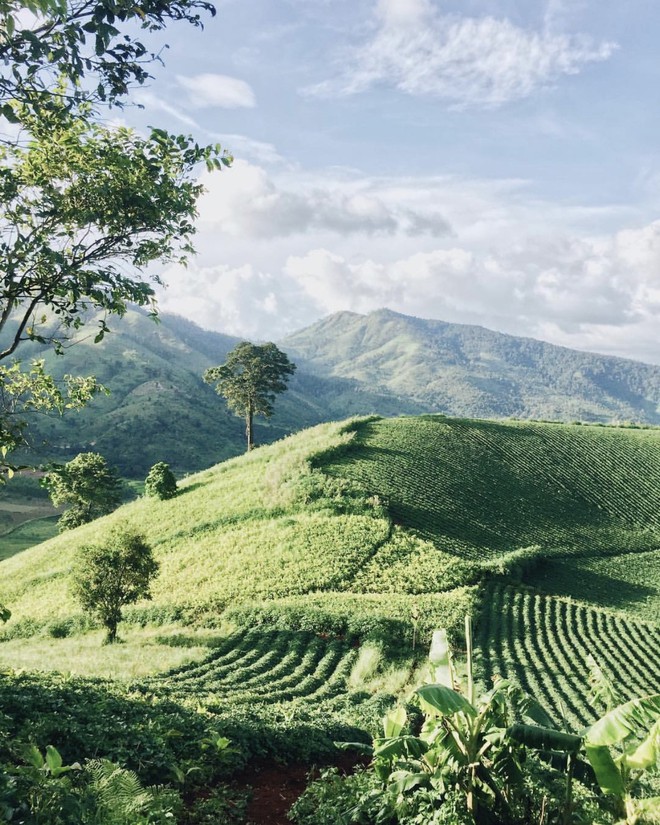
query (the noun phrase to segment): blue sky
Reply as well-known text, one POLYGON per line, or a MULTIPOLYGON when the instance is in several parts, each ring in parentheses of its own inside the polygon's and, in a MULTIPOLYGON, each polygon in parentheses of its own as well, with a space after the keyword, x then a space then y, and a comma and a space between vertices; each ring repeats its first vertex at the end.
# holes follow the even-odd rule
POLYGON ((147 124, 193 133, 202 141, 221 140, 236 156, 232 170, 203 178, 207 191, 200 203, 198 256, 186 271, 172 266, 163 273, 169 287, 159 298, 162 309, 187 315, 205 327, 256 339, 275 339, 339 309, 365 313, 383 306, 412 315, 481 325, 514 334, 660 363, 660 6, 653 0, 489 0, 224 0, 203 31, 174 25, 164 34, 169 46, 153 83, 134 94, 145 109, 124 111, 123 117, 141 128, 147 124))

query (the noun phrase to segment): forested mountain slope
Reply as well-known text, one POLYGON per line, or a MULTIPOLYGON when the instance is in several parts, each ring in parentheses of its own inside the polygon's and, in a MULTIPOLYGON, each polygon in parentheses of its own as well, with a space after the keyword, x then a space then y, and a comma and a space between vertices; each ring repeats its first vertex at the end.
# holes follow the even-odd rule
POLYGON ((575 420, 596 421, 629 420, 660 424, 660 367, 568 349, 539 341, 502 334, 480 327, 414 318, 383 309, 365 316, 347 312, 338 313, 286 338, 282 344, 291 357, 304 363, 305 368, 323 375, 354 379, 371 388, 412 399, 434 411, 460 416, 493 418, 512 417, 570 421, 575 420))

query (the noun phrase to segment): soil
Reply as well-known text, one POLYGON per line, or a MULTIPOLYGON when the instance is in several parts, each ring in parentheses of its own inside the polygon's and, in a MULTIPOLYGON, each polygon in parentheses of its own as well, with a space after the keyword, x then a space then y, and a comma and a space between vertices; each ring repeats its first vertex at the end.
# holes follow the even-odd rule
MULTIPOLYGON (((247 825, 292 825, 286 814, 293 804, 303 792, 310 780, 319 774, 321 768, 304 764, 282 765, 267 763, 254 766, 242 776, 240 781, 251 787, 252 795, 247 810, 247 825)), ((349 774, 360 760, 355 755, 346 753, 331 763, 349 774)))

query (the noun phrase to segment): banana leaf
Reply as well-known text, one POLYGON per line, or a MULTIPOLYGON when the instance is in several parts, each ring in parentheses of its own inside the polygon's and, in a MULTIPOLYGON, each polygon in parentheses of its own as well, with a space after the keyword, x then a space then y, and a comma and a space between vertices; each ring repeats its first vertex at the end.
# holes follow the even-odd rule
POLYGON ((620 743, 632 735, 637 734, 652 727, 660 717, 660 694, 653 695, 633 700, 615 708, 584 731, 585 744, 592 746, 607 746, 620 743))
POLYGON ((404 707, 400 705, 388 711, 383 720, 384 738, 398 737, 407 722, 407 715, 404 707))
POLYGON ((450 688, 453 686, 451 667, 450 652, 446 629, 438 629, 433 632, 432 640, 428 659, 431 667, 432 677, 436 682, 450 688))
POLYGON ((597 781, 603 792, 613 794, 621 799, 624 795, 625 791, 625 784, 621 772, 614 761, 607 746, 601 745, 593 745, 585 743, 585 748, 587 756, 596 776, 597 781))
POLYGON ((628 768, 640 770, 646 770, 656 766, 660 761, 660 718, 651 729, 648 736, 639 744, 637 744, 625 752, 622 760, 628 768))
POLYGON ((415 691, 419 695, 422 708, 425 712, 446 716, 450 716, 457 713, 464 713, 472 717, 477 717, 477 711, 463 696, 452 689, 440 684, 433 684, 420 687, 415 691))
POLYGON ((428 749, 428 745, 417 737, 408 735, 384 739, 375 739, 373 754, 374 758, 390 758, 394 757, 401 758, 420 758, 428 749))
POLYGON ((566 733, 550 728, 534 725, 516 723, 507 728, 507 736, 516 742, 536 750, 545 751, 560 751, 570 753, 575 753, 581 748, 583 741, 581 736, 566 733))

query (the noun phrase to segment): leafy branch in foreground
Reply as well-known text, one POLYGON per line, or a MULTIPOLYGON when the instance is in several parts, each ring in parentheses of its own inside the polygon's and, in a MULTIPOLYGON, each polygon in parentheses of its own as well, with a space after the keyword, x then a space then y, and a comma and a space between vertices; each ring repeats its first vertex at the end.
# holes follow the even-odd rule
POLYGON ((93 377, 76 377, 66 374, 61 382, 57 382, 50 374, 46 373, 43 360, 32 361, 28 370, 22 370, 20 363, 16 362, 9 366, 0 364, 0 485, 4 480, 4 476, 11 477, 16 468, 5 461, 9 452, 25 443, 24 432, 26 425, 25 415, 35 411, 47 412, 54 411, 61 414, 67 409, 77 409, 83 406, 97 394, 106 391, 93 377))

